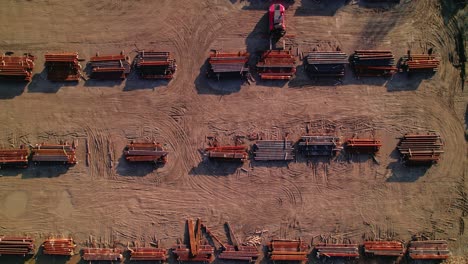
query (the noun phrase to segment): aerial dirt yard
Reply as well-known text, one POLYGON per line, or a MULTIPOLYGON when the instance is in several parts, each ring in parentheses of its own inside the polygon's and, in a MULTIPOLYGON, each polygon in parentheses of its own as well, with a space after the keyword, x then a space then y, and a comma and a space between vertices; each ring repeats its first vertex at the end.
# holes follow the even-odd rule
MULTIPOLYGON (((33 80, 29 84, 0 83, 0 146, 4 148, 64 140, 77 142, 78 164, 72 167, 31 165, 26 169, 5 169, 0 171, 0 235, 32 235, 38 245, 50 235, 73 237, 80 248, 93 236, 102 246, 117 245, 123 248, 136 242, 147 245, 156 238, 163 247, 170 247, 183 237, 186 218, 199 218, 225 242, 223 223, 230 222, 241 241, 261 230, 264 244, 272 238, 299 238, 316 243, 321 237, 336 242, 361 242, 368 239, 391 239, 409 242, 413 236, 447 240, 453 257, 450 263, 465 263, 468 252, 468 191, 466 130, 468 97, 464 63, 466 59, 466 7, 451 1, 423 0, 403 0, 397 5, 382 4, 369 7, 358 1, 326 1, 298 0, 286 6, 286 44, 295 52, 341 49, 349 55, 357 49, 389 49, 398 60, 409 49, 416 53, 424 53, 431 47, 441 60, 438 72, 432 76, 397 74, 393 78, 375 77, 355 78, 349 68, 341 84, 334 81, 314 81, 307 77, 299 57, 296 77, 289 82, 256 80, 250 83, 207 80, 205 62, 212 50, 234 51, 247 50, 254 61, 259 52, 268 48, 267 1, 111 0, 92 1, 26 0, 1 0, 0 5, 0 52, 14 51, 17 56, 29 52, 37 57, 33 80), (341 154, 331 159, 307 159, 300 155, 292 162, 256 162, 251 159, 242 164, 211 162, 200 151, 208 145, 208 137, 215 137, 224 145, 233 145, 237 135, 248 145, 254 144, 246 136, 259 133, 264 139, 297 139, 306 133, 306 128, 315 133, 333 132, 345 139, 354 135, 382 138, 383 146, 374 159, 367 155, 352 156, 341 154), (43 65, 45 52, 77 51, 83 60, 82 67, 97 52, 104 54, 118 53, 123 50, 133 58, 137 49, 175 52, 177 71, 172 81, 145 81, 132 74, 124 81, 81 80, 76 83, 55 83, 47 81, 43 65), (442 136, 444 151, 438 164, 427 167, 408 167, 402 164, 395 149, 400 137, 406 133, 422 133, 434 130, 442 136), (122 156, 122 150, 130 140, 154 140, 165 145, 169 152, 166 166, 128 164, 122 156), (89 164, 86 164, 86 141, 89 142, 89 164)), ((30 263, 79 263, 79 254, 69 259, 51 258, 38 254, 25 262, 30 263)), ((21 259, 7 258, 0 263, 22 263, 21 259)))

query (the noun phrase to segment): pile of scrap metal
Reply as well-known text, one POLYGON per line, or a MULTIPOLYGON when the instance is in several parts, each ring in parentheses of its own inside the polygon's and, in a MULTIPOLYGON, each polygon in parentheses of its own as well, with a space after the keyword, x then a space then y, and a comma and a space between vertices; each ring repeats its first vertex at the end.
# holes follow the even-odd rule
POLYGON ((377 153, 382 145, 381 140, 376 139, 364 138, 351 138, 346 141, 346 150, 351 152, 360 153, 377 153))
POLYGON ((193 220, 189 219, 187 221, 187 226, 189 242, 188 248, 185 244, 179 243, 172 248, 172 251, 176 259, 180 262, 212 262, 214 257, 214 249, 211 245, 205 244, 201 244, 202 235, 201 228, 201 220, 197 218, 196 227, 194 225, 193 220))
POLYGON ((271 261, 287 261, 289 262, 294 261, 307 261, 309 249, 309 245, 305 243, 301 240, 289 240, 273 239, 268 245, 268 255, 271 261))
POLYGON ((409 257, 414 260, 443 260, 449 258, 450 252, 448 246, 447 241, 443 240, 427 240, 425 241, 411 241, 409 247, 408 251, 409 253, 409 257))
POLYGON ((20 256, 33 255, 35 251, 35 247, 33 238, 27 237, 18 237, 4 236, 0 236, 0 256, 5 255, 16 255, 20 256))
POLYGON ((329 244, 323 243, 325 244, 318 244, 314 246, 314 249, 318 258, 324 257, 331 258, 337 257, 344 258, 358 258, 359 256, 359 249, 357 244, 329 244))
POLYGON ((435 55, 429 54, 412 54, 409 50, 407 55, 402 57, 400 61, 400 65, 401 69, 409 73, 411 72, 424 71, 436 72, 440 63, 439 59, 437 59, 435 55))
POLYGON ((221 77, 242 77, 246 75, 249 71, 247 64, 249 57, 249 53, 245 52, 230 53, 224 52, 220 52, 216 51, 211 53, 208 61, 209 63, 208 77, 217 77, 218 79, 221 77))
POLYGON ((77 163, 75 151, 75 146, 73 142, 71 145, 66 142, 65 143, 55 144, 49 144, 45 143, 37 144, 32 150, 32 161, 36 163, 47 162, 58 162, 66 164, 72 165, 77 163))
POLYGON ((253 147, 254 156, 254 160, 259 161, 289 161, 294 159, 294 154, 293 141, 283 140, 260 140, 255 143, 253 147))
POLYGON ((173 57, 171 52, 147 51, 139 51, 134 61, 134 64, 141 78, 148 79, 172 79, 174 74, 176 70, 176 61, 173 57))
POLYGON ((9 166, 16 167, 20 167, 24 168, 28 166, 28 156, 29 154, 27 149, 26 149, 22 144, 19 149, 0 149, 0 168, 9 166))
POLYGON ((25 81, 31 81, 32 77, 32 72, 34 68, 34 63, 35 57, 26 53, 24 56, 12 56, 0 55, 0 79, 12 80, 25 81))
POLYGON ((125 159, 130 162, 151 162, 163 164, 167 164, 167 158, 168 152, 164 150, 160 143, 152 142, 132 142, 125 147, 124 152, 125 159))
POLYGON ((337 77, 339 78, 345 76, 345 67, 348 63, 348 57, 345 52, 337 51, 313 51, 309 52, 306 58, 306 63, 305 68, 308 74, 312 77, 337 77))
POLYGON ((118 55, 107 55, 101 56, 98 54, 90 58, 89 67, 90 65, 90 77, 94 79, 99 79, 103 80, 110 79, 125 79, 130 72, 129 58, 122 52, 118 55))
POLYGON ((215 147, 209 147, 205 149, 206 154, 208 158, 217 160, 236 161, 244 161, 248 158, 248 154, 246 151, 246 146, 219 146, 215 147))
POLYGON ((356 50, 354 54, 351 57, 350 62, 355 74, 359 77, 364 76, 391 76, 397 72, 397 68, 395 65, 395 60, 393 55, 391 51, 385 50, 356 50))
POLYGON ((263 53, 259 61, 256 66, 261 79, 266 80, 290 80, 294 75, 296 71, 295 62, 295 58, 291 51, 287 50, 268 50, 263 53))
POLYGON ((86 261, 92 262, 93 261, 119 261, 123 259, 122 252, 120 249, 114 248, 85 248, 83 249, 82 250, 82 259, 86 261))
POLYGON ((166 249, 151 247, 138 247, 134 248, 129 248, 130 254, 130 260, 133 261, 160 261, 162 262, 167 260, 167 253, 166 249))
POLYGON ((306 136, 302 136, 298 143, 298 150, 306 156, 333 156, 341 150, 340 143, 340 138, 335 136, 329 135, 308 135, 306 136))
POLYGON ((377 256, 394 257, 400 257, 404 255, 406 251, 405 247, 404 247, 403 243, 402 243, 398 241, 367 241, 365 242, 364 243, 364 251, 366 255, 379 257, 377 256))
POLYGON ((434 133, 429 134, 407 134, 402 137, 397 147, 397 148, 401 155, 403 160, 408 164, 431 164, 439 161, 440 155, 444 152, 442 149, 443 145, 441 141, 440 135, 434 133))
POLYGON ((45 241, 42 245, 43 251, 44 254, 49 255, 55 255, 70 256, 74 255, 74 250, 76 246, 72 239, 70 238, 50 238, 45 241))
POLYGON ((78 53, 67 53, 45 53, 45 64, 47 71, 47 79, 53 81, 78 81, 81 75, 80 73, 81 67, 79 63, 78 53))

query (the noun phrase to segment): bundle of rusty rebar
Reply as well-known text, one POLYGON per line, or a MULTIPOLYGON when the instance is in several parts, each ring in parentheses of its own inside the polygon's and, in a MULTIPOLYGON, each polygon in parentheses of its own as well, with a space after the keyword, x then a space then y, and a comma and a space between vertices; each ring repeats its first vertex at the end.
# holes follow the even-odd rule
POLYGON ((346 141, 346 150, 351 152, 364 153, 373 153, 378 152, 380 148, 382 145, 381 140, 376 139, 362 138, 351 138, 346 141))
POLYGON ((74 249, 76 246, 72 239, 70 238, 50 238, 52 239, 47 239, 42 245, 43 249, 43 253, 47 255, 58 255, 69 256, 74 255, 74 249))
POLYGON ((390 257, 392 256, 397 257, 402 256, 404 255, 406 250, 402 242, 396 241, 367 241, 365 242, 364 243, 364 251, 367 255, 374 256, 386 256, 390 257))
POLYGON ((187 246, 182 244, 179 244, 174 247, 172 251, 178 261, 189 262, 210 262, 213 260, 214 254, 214 249, 212 246, 208 245, 199 245, 197 250, 195 251, 197 252, 192 251, 192 253, 190 250, 187 246))
POLYGON ((79 63, 78 53, 64 52, 66 53, 45 53, 45 64, 47 71, 47 79, 53 81, 78 81, 81 75, 80 73, 81 67, 79 63))
POLYGON ((287 50, 268 50, 263 53, 259 61, 256 66, 261 79, 266 80, 290 80, 294 75, 296 71, 295 62, 295 58, 291 51, 287 50))
POLYGON ((165 164, 167 162, 167 158, 168 152, 164 150, 160 143, 153 142, 131 142, 124 148, 124 155, 126 160, 132 162, 152 162, 165 164))
POLYGON ((122 53, 118 55, 107 55, 101 56, 98 54, 90 59, 89 65, 91 69, 91 73, 90 77, 94 79, 125 79, 130 72, 130 65, 127 57, 122 53))
POLYGON ((12 80, 25 81, 31 81, 32 77, 32 72, 34 68, 34 63, 35 57, 29 54, 22 56, 10 56, 0 55, 0 79, 12 80))
POLYGON ((309 52, 306 58, 306 70, 310 76, 315 77, 343 77, 345 73, 345 65, 349 63, 346 53, 339 51, 313 51, 309 52))
POLYGON ((71 145, 66 142, 62 144, 51 144, 45 143, 37 144, 32 150, 32 161, 37 163, 46 162, 60 162, 66 164, 75 164, 77 163, 75 151, 75 148, 73 144, 71 145))
POLYGON ((135 59, 134 63, 139 74, 141 78, 148 79, 172 79, 174 74, 176 70, 176 61, 173 57, 172 52, 146 51, 139 51, 135 59))
POLYGON ((351 57, 351 65, 353 68, 356 76, 391 76, 397 72, 397 67, 395 66, 395 62, 394 57, 391 51, 385 50, 356 50, 354 54, 351 57))
POLYGON ((302 153, 307 156, 332 156, 337 153, 341 149, 338 146, 340 142, 340 138, 332 135, 305 135, 307 136, 302 136, 298 143, 298 150, 302 153))
POLYGON ((85 248, 83 249, 82 250, 82 259, 86 261, 119 261, 123 259, 122 252, 120 249, 112 248, 85 248))
POLYGON ((29 237, 20 237, 4 236, 0 236, 0 256, 3 255, 19 255, 23 256, 30 255, 34 254, 35 248, 33 239, 29 237))
POLYGON ((24 146, 20 146, 20 148, 18 149, 0 149, 0 167, 7 166, 23 167, 27 167, 28 165, 28 155, 29 155, 28 151, 24 146))
POLYGON ((411 241, 409 247, 408 251, 409 253, 409 257, 414 260, 430 260, 428 259, 437 260, 443 260, 449 258, 450 254, 447 241, 443 240, 428 240, 426 241, 411 241))
POLYGON ((237 52, 233 53, 223 52, 218 52, 216 51, 211 53, 208 61, 210 66, 208 73, 208 77, 239 77, 244 75, 249 72, 249 68, 247 67, 247 63, 249 59, 249 53, 245 52, 237 52))
POLYGON ((133 261, 165 261, 167 258, 167 254, 166 249, 150 247, 139 247, 135 248, 131 248, 130 251, 130 260, 133 261))
POLYGON ((209 147, 205 149, 205 151, 210 159, 225 160, 239 161, 243 161, 247 159, 248 155, 246 151, 246 146, 219 146, 215 147, 209 147))
POLYGON ((277 161, 282 160, 286 161, 294 159, 294 150, 292 141, 284 140, 260 140, 256 142, 253 148, 254 154, 254 159, 257 161, 277 161))
POLYGON ((404 135, 397 147, 404 161, 409 164, 424 164, 438 162, 441 154, 445 151, 442 150, 443 145, 441 141, 440 135, 433 133, 429 134, 410 134, 404 135))
POLYGON ((244 261, 252 262, 256 260, 259 256, 260 254, 258 250, 255 246, 238 246, 237 251, 235 246, 227 245, 224 249, 218 256, 219 259, 229 260, 244 261))
POLYGON ((318 244, 314 246, 314 250, 317 252, 317 256, 320 257, 329 257, 327 258, 338 257, 355 258, 359 257, 359 249, 357 244, 318 244))
POLYGON ((403 70, 408 72, 425 71, 436 72, 440 63, 439 59, 437 59, 435 55, 423 54, 414 54, 408 53, 408 55, 402 57, 401 59, 400 66, 403 70))
POLYGON ((279 240, 273 239, 268 245, 268 255, 271 261, 306 261, 309 249, 309 246, 301 240, 279 240))

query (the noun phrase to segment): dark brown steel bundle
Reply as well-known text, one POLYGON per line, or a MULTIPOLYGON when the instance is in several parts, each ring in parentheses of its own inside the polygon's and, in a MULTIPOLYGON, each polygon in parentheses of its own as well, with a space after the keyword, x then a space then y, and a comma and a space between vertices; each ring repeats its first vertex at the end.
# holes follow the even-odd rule
POLYGON ((351 152, 364 153, 373 153, 378 152, 380 148, 382 145, 381 140, 373 139, 353 138, 346 140, 346 149, 351 152))
POLYGON ((356 76, 391 76, 397 72, 397 67, 395 67, 395 62, 394 57, 391 51, 381 50, 356 50, 354 54, 351 57, 351 65, 353 69, 356 76))
POLYGON ((210 245, 201 245, 200 240, 201 242, 202 235, 201 228, 202 224, 200 219, 197 219, 195 227, 193 220, 189 219, 187 221, 187 226, 189 242, 189 247, 183 244, 178 244, 173 247, 172 251, 178 261, 187 262, 212 262, 214 255, 214 248, 210 245))
POLYGON ((292 141, 282 140, 260 140, 256 142, 253 148, 255 156, 253 160, 260 161, 275 161, 284 160, 286 161, 294 159, 294 150, 292 141))
POLYGON ((405 71, 410 72, 423 71, 427 71, 436 72, 440 63, 440 61, 434 56, 436 55, 422 54, 414 54, 408 53, 408 55, 402 57, 401 60, 400 67, 405 71))
POLYGON ((71 238, 70 239, 64 238, 59 238, 55 239, 47 239, 42 245, 43 249, 43 253, 47 255, 58 255, 69 256, 74 255, 74 249, 76 246, 71 238))
POLYGON ((245 261, 252 262, 256 260, 259 256, 260 255, 257 248, 254 246, 238 246, 238 250, 236 250, 235 246, 227 245, 224 249, 218 256, 219 259, 230 260, 245 261))
POLYGON ((82 251, 82 259, 86 261, 119 261, 123 259, 122 252, 120 249, 112 248, 84 248, 82 251))
POLYGON ((21 145, 19 149, 0 149, 0 168, 7 166, 23 167, 23 168, 28 166, 28 154, 29 156, 28 150, 22 146, 21 145))
POLYGON ((127 161, 134 162, 152 162, 164 164, 167 163, 167 158, 168 152, 164 150, 160 143, 152 142, 141 142, 139 143, 135 142, 131 142, 124 148, 124 155, 127 161))
POLYGON ((364 243, 364 251, 367 255, 376 256, 387 256, 391 257, 392 256, 397 257, 402 256, 404 255, 406 250, 402 242, 396 241, 367 241, 365 242, 364 243))
POLYGON ((210 159, 225 160, 240 161, 244 161, 248 158, 248 153, 246 151, 246 146, 219 146, 215 147, 210 147, 205 149, 205 151, 210 159))
POLYGON ((337 152, 341 150, 338 146, 340 142, 339 137, 328 135, 317 135, 315 136, 309 135, 305 136, 302 136, 298 143, 298 150, 302 153, 307 156, 334 156, 337 152))
POLYGON ((247 63, 249 59, 249 54, 246 52, 229 53, 225 52, 216 52, 211 53, 208 61, 210 66, 208 73, 208 77, 227 77, 232 76, 239 77, 244 75, 249 72, 249 68, 247 67, 247 63))
POLYGON ((416 260, 432 259, 435 260, 443 260, 449 258, 450 252, 448 246, 447 241, 443 240, 428 240, 426 241, 411 241, 408 250, 410 258, 416 260))
POLYGON ((130 260, 133 261, 165 261, 167 258, 167 251, 166 249, 150 247, 144 247, 140 248, 136 247, 138 248, 131 248, 130 251, 130 260))
POLYGON ((309 246, 301 240, 279 240, 273 239, 268 245, 268 255, 271 261, 305 261, 308 259, 307 254, 308 256, 309 246))
POLYGON ((32 238, 28 237, 20 237, 4 236, 0 236, 0 256, 3 255, 21 255, 19 256, 33 255, 35 251, 34 241, 32 238))
POLYGON ((259 61, 256 66, 261 79, 266 80, 290 80, 294 75, 296 71, 295 62, 295 58, 291 51, 287 50, 268 50, 263 53, 259 61))
POLYGON ((343 77, 345 73, 345 65, 349 63, 348 60, 348 56, 344 53, 340 51, 313 51, 309 52, 306 58, 306 70, 310 76, 315 77, 343 77))
POLYGON ((46 53, 45 56, 45 64, 47 71, 47 79, 53 81, 78 81, 81 75, 80 74, 81 66, 78 60, 78 53, 46 53))
POLYGON ((90 59, 89 65, 91 69, 91 78, 96 79, 125 79, 128 74, 129 74, 130 70, 129 58, 122 53, 118 55, 111 55, 99 56, 98 54, 90 59))
POLYGON ((45 143, 37 144, 32 150, 32 161, 37 163, 46 162, 62 162, 65 164, 75 164, 77 163, 74 144, 71 145, 66 142, 62 144, 49 144, 45 143))
POLYGON ((438 134, 432 133, 433 134, 418 135, 414 135, 408 134, 403 137, 397 147, 404 161, 409 164, 428 164, 438 162, 441 154, 443 153, 441 139, 438 134))
POLYGON ((25 81, 31 81, 32 77, 32 72, 34 68, 34 63, 35 57, 28 54, 23 56, 10 56, 0 55, 0 79, 12 80, 25 81))
POLYGON ((318 244, 314 246, 314 249, 319 257, 330 257, 328 258, 335 257, 355 258, 359 257, 359 249, 357 244, 318 244))
POLYGON ((171 52, 145 51, 139 51, 134 61, 134 64, 141 78, 148 79, 172 79, 174 74, 176 70, 176 61, 173 57, 171 52))

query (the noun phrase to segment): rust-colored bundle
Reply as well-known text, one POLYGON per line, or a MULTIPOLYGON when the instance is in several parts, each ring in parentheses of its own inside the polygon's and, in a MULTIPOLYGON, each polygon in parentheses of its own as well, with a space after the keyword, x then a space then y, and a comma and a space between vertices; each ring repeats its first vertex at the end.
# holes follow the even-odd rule
POLYGON ((214 255, 214 248, 210 245, 201 245, 202 234, 201 230, 202 226, 201 219, 197 219, 196 226, 191 218, 186 221, 189 241, 189 248, 184 244, 178 244, 174 246, 172 251, 178 261, 187 262, 212 262, 214 255))
POLYGON ((390 257, 392 256, 396 257, 403 256, 405 253, 405 249, 404 244, 398 241, 368 241, 364 242, 364 251, 367 255, 374 256, 386 256, 390 257))
POLYGON ((391 51, 385 50, 356 50, 351 59, 351 65, 353 68, 356 76, 391 76, 397 72, 397 67, 395 67, 394 57, 391 51))
POLYGON ((359 249, 357 244, 318 244, 314 246, 314 250, 316 250, 318 257, 338 257, 355 258, 359 257, 359 249))
POLYGON ((411 54, 409 51, 408 55, 405 56, 401 58, 401 62, 400 67, 401 65, 402 69, 408 72, 425 71, 429 71, 436 72, 440 63, 440 61, 434 56, 436 55, 422 54, 411 54))
POLYGON ((243 161, 247 159, 248 155, 246 151, 246 146, 220 146, 216 147, 210 147, 205 149, 205 151, 210 159, 225 160, 239 161, 243 161))
POLYGON ((295 58, 291 51, 287 50, 268 50, 263 53, 259 61, 256 66, 260 76, 264 80, 290 80, 294 75, 296 71, 295 62, 295 58))
POLYGON ((252 262, 256 260, 259 256, 260 255, 257 248, 254 246, 238 246, 238 250, 236 250, 235 246, 227 245, 224 249, 218 256, 219 259, 229 260, 244 261, 252 262))
POLYGON ((136 142, 132 142, 126 146, 124 151, 124 155, 127 161, 134 162, 152 162, 165 164, 167 162, 167 158, 168 152, 164 150, 160 143, 152 142, 142 142, 138 143, 136 142))
POLYGON ((268 252, 269 258, 273 261, 306 261, 309 249, 309 246, 301 240, 287 240, 273 239, 268 245, 268 252))
POLYGON ((107 55, 101 56, 97 53, 95 57, 91 57, 89 64, 91 69, 91 78, 104 80, 109 79, 125 79, 130 72, 130 66, 128 57, 122 53, 118 55, 107 55))
POLYGON ((84 248, 82 251, 82 259, 86 261, 119 261, 123 259, 122 252, 120 249, 112 248, 84 248))
POLYGON ((46 162, 58 162, 66 164, 76 164, 77 162, 75 152, 75 148, 74 144, 71 145, 66 142, 62 144, 49 144, 45 143, 37 144, 32 150, 32 161, 37 163, 46 162))
POLYGON ((27 149, 22 145, 19 149, 0 149, 0 168, 5 166, 9 166, 22 167, 24 168, 28 166, 28 156, 29 154, 27 149))
POLYGON ((74 249, 76 246, 72 239, 70 238, 50 238, 52 239, 47 239, 42 245, 43 249, 43 253, 47 255, 58 255, 69 256, 74 255, 74 249))
POLYGON ((434 133, 429 134, 415 134, 417 135, 408 134, 403 137, 397 147, 404 161, 409 164, 430 164, 439 161, 440 154, 443 153, 441 140, 439 135, 434 133))
POLYGON ((253 148, 255 156, 254 159, 257 161, 277 161, 282 160, 286 161, 295 159, 293 152, 294 150, 292 141, 282 140, 260 140, 256 142, 253 148))
POLYGON ((68 53, 49 53, 45 54, 45 65, 47 69, 47 79, 53 81, 78 81, 81 75, 80 74, 81 66, 78 60, 78 53, 68 53))
POLYGON ((448 258, 450 254, 448 247, 447 241, 443 240, 429 240, 425 241, 411 241, 409 247, 409 256, 411 259, 418 260, 430 259, 437 260, 443 260, 448 258))
POLYGON ((375 139, 351 138, 346 141, 346 148, 348 151, 360 153, 373 153, 378 152, 382 144, 380 140, 375 139))
POLYGON ((31 81, 32 77, 32 72, 34 68, 34 63, 35 57, 31 55, 27 54, 23 56, 10 56, 0 55, 0 79, 12 80, 25 81, 31 81))
POLYGON ((139 74, 141 78, 148 79, 172 79, 174 74, 176 70, 176 61, 173 57, 171 52, 145 51, 139 51, 135 59, 134 63, 139 74))
POLYGON ((166 249, 150 247, 139 247, 135 248, 131 248, 130 251, 130 260, 133 261, 165 261, 167 258, 167 253, 166 249))
POLYGON ((249 59, 249 54, 246 52, 229 53, 225 52, 218 52, 216 51, 211 53, 208 61, 210 66, 208 73, 208 77, 239 77, 244 75, 249 72, 249 68, 247 67, 247 63, 249 59))
POLYGON ((29 237, 20 237, 4 236, 0 236, 0 256, 3 255, 19 255, 23 256, 30 255, 34 254, 35 248, 33 239, 29 237))

